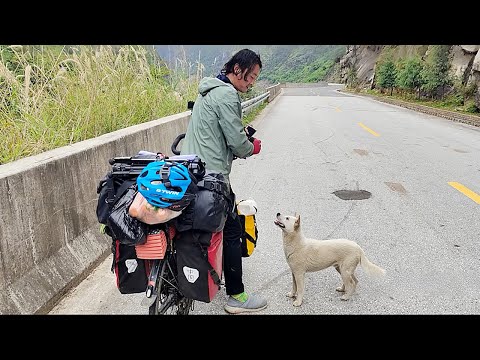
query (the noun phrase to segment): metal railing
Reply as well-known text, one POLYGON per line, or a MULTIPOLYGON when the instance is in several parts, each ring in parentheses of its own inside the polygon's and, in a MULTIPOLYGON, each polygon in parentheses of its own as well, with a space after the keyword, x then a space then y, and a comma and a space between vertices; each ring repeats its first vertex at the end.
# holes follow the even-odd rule
POLYGON ((248 113, 268 99, 269 95, 270 97, 270 92, 266 92, 252 99, 245 101, 241 103, 242 107, 242 111, 244 115, 248 114, 248 113))

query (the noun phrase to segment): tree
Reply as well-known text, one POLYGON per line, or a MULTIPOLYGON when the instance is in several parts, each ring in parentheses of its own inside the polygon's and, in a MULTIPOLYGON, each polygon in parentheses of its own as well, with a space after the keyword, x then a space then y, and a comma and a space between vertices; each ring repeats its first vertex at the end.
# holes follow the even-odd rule
POLYGON ((422 81, 423 79, 422 89, 430 93, 432 97, 435 97, 436 92, 441 88, 441 99, 443 99, 445 88, 446 85, 450 85, 452 82, 449 75, 450 64, 449 61, 449 57, 450 45, 431 45, 427 52, 427 56, 424 68, 421 73, 422 81))
POLYGON ((345 79, 346 85, 347 87, 355 89, 357 87, 358 83, 356 68, 353 66, 349 68, 348 69, 346 76, 346 81, 345 79))
POLYGON ((377 65, 376 78, 376 82, 381 88, 390 89, 390 96, 393 92, 393 89, 396 85, 396 69, 395 64, 390 57, 377 65))
POLYGON ((403 61, 397 70, 397 75, 396 80, 397 86, 403 89, 410 91, 417 91, 419 98, 420 94, 420 89, 423 83, 422 79, 421 74, 423 67, 422 59, 418 56, 414 56, 403 61))

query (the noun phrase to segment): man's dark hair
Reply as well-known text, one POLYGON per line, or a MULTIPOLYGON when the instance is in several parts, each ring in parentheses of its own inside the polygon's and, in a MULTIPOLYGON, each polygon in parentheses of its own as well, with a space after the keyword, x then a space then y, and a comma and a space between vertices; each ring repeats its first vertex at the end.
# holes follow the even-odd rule
POLYGON ((260 57, 260 55, 253 51, 249 49, 242 49, 232 56, 232 58, 226 63, 221 71, 221 74, 226 75, 234 72, 234 68, 235 64, 238 64, 242 72, 246 69, 249 69, 245 74, 245 79, 253 69, 255 65, 259 64, 260 70, 262 67, 262 63, 260 57))

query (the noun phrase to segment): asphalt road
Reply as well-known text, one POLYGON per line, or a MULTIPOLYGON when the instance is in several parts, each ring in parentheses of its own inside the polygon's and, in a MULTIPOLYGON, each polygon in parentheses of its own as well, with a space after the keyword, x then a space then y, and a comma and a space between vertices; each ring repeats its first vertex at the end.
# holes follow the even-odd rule
MULTIPOLYGON (((269 306, 261 314, 480 314, 480 250, 478 244, 480 237, 480 152, 480 128, 416 112, 370 99, 336 92, 337 85, 314 88, 287 88, 267 107, 253 124, 262 143, 262 153, 243 160, 236 160, 231 177, 233 187, 239 198, 253 198, 258 204, 259 241, 254 254, 244 260, 244 282, 248 292, 258 293, 268 298, 269 306), (369 278, 359 267, 356 274, 359 281, 357 292, 349 302, 342 301, 335 289, 341 282, 337 272, 331 268, 306 275, 306 289, 302 307, 294 307, 286 294, 291 288, 291 277, 282 246, 281 232, 273 223, 276 212, 301 214, 303 230, 308 237, 321 239, 348 238, 357 241, 364 249, 369 259, 385 269, 387 275, 382 279, 369 278), (343 200, 333 193, 338 190, 366 190, 372 195, 362 200, 343 200)), ((122 295, 116 290, 114 276, 110 271, 111 256, 55 307, 49 314, 147 314, 148 310, 141 304, 144 294, 122 295)), ((223 288, 211 303, 196 302, 192 315, 224 315, 225 292, 223 288)))

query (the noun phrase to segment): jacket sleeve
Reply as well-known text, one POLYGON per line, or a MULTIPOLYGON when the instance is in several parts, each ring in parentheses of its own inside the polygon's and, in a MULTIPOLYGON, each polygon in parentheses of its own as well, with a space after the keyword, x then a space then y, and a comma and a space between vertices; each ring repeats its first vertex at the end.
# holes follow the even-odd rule
POLYGON ((220 126, 226 139, 227 145, 232 151, 234 155, 240 158, 244 158, 252 155, 253 151, 253 144, 248 139, 245 133, 241 118, 242 116, 242 112, 240 99, 237 93, 229 91, 230 92, 225 93, 222 100, 218 103, 219 119, 220 126))

